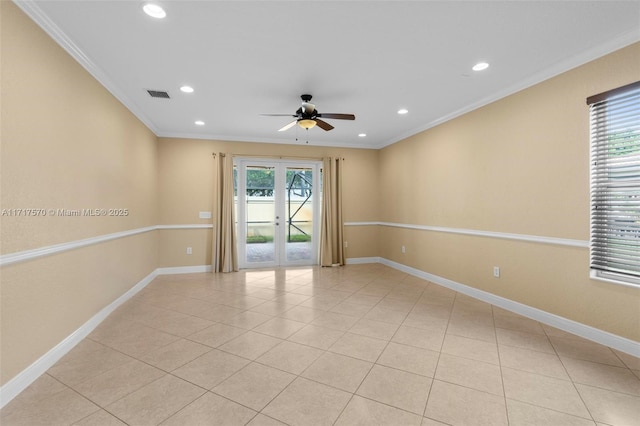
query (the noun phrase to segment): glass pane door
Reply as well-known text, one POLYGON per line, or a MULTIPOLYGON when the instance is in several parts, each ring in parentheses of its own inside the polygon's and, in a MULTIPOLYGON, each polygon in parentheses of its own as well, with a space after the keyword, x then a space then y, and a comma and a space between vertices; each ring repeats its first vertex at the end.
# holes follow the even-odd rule
POLYGON ((314 175, 312 167, 304 167, 286 166, 285 206, 286 212, 285 246, 286 260, 288 264, 300 263, 309 264, 314 258, 313 244, 315 240, 314 229, 314 175))
POLYGON ((239 267, 246 268, 271 267, 293 265, 312 265, 318 263, 319 220, 315 219, 320 217, 320 204, 318 194, 314 189, 319 188, 320 162, 268 161, 264 160, 238 159, 236 163, 237 169, 237 224, 239 267))
POLYGON ((248 267, 271 266, 275 264, 276 258, 276 240, 275 183, 276 171, 275 166, 249 165, 245 167, 244 210, 244 241, 246 245, 244 260, 248 267))

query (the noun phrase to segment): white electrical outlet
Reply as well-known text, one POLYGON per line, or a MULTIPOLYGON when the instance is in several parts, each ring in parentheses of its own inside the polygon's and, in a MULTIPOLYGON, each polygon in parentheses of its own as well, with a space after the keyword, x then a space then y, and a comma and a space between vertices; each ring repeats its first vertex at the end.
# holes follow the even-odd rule
POLYGON ((348 243, 346 240, 344 243, 344 247, 347 248, 348 248, 348 243))
POLYGON ((500 267, 496 266, 494 266, 493 269, 493 276, 497 278, 501 277, 500 276, 500 267))
POLYGON ((401 251, 402 253, 406 253, 406 248, 403 244, 401 247, 401 251))
POLYGON ((187 247, 186 249, 186 253, 187 255, 191 255, 192 253, 192 247, 187 247))

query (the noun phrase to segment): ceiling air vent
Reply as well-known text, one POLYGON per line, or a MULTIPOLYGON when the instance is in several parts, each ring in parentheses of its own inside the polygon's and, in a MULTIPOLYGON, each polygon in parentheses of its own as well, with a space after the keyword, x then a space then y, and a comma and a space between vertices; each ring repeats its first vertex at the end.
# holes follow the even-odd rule
POLYGON ((162 98, 169 99, 170 97, 168 93, 169 92, 164 91, 152 90, 147 90, 147 91, 151 97, 158 98, 162 98))

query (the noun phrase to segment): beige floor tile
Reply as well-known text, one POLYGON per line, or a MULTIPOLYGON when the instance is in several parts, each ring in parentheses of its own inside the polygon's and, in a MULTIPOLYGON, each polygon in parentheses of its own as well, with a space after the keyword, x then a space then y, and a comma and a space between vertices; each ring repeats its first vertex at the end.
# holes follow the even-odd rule
POLYGON ((595 426, 594 420, 574 416, 556 411, 508 399, 507 400, 507 406, 510 425, 515 426, 595 426))
POLYGON ((589 413, 577 392, 572 382, 568 381, 516 370, 508 368, 503 368, 502 371, 506 398, 547 408, 580 417, 589 418, 589 413))
POLYGON ((86 339, 82 341, 46 372, 61 382, 71 386, 82 382, 133 360, 134 359, 113 349, 89 339, 86 339))
POLYGON ((252 363, 247 366, 212 389, 214 393, 221 395, 243 405, 258 411, 262 409, 288 385, 295 379, 294 375, 263 365, 256 363, 252 363))
POLYGON ((537 374, 568 380, 569 378, 564 367, 559 357, 555 354, 546 353, 509 346, 499 345, 500 361, 502 366, 537 374))
POLYGON ((287 426, 287 425, 279 421, 260 413, 249 422, 246 426, 287 426))
POLYGON ((623 394, 607 390, 585 385, 577 384, 576 387, 593 417, 596 421, 605 423, 611 425, 637 425, 640 418, 640 397, 632 395, 623 394))
POLYGON ((165 372, 142 362, 133 359, 132 361, 123 365, 91 378, 72 387, 78 392, 85 397, 100 406, 104 407, 138 389, 158 379, 166 374, 165 372))
POLYGON ((352 393, 356 391, 373 365, 372 363, 349 357, 329 352, 326 352, 301 374, 303 377, 352 393))
POLYGON ((250 309, 252 312, 256 312, 261 313, 266 315, 277 316, 296 306, 296 305, 285 303, 286 302, 271 300, 273 301, 266 301, 259 305, 255 306, 250 309))
POLYGON ((171 318, 168 316, 160 316, 144 324, 170 334, 184 337, 206 328, 214 324, 213 321, 197 317, 181 314, 179 318, 171 318))
POLYGON ((458 356, 499 365, 498 349, 496 344, 474 339, 467 338, 459 336, 446 334, 442 347, 442 352, 448 354, 458 356))
POLYGON ((174 375, 204 388, 210 389, 229 377, 247 365, 249 361, 238 356, 214 349, 173 371, 174 375))
POLYGON ((433 419, 427 417, 423 417, 422 423, 421 426, 449 426, 445 423, 443 423, 433 419))
POLYGON ((385 296, 390 292, 390 288, 387 286, 376 286, 369 284, 358 291, 355 295, 361 295, 379 297, 381 300, 385 296))
POLYGON ((507 329, 522 332, 542 335, 546 335, 540 323, 534 320, 510 313, 509 314, 495 313, 494 316, 494 323, 497 328, 507 329))
POLYGON ((258 326, 259 325, 264 323, 273 318, 272 316, 263 314, 257 312, 247 311, 236 315, 224 321, 224 323, 232 326, 237 327, 248 330, 258 326))
POLYGON ((82 419, 99 410, 99 407, 70 389, 65 387, 64 389, 48 396, 40 399, 35 403, 22 398, 14 400, 5 406, 0 413, 0 424, 5 425, 17 426, 56 425, 71 424, 82 419))
POLYGON ((38 378, 6 405, 5 410, 9 410, 9 407, 27 406, 30 404, 36 404, 40 401, 48 398, 64 390, 68 389, 68 387, 47 374, 43 374, 38 378))
POLYGON ((207 352, 212 351, 211 347, 187 340, 182 339, 148 353, 139 359, 145 362, 163 370, 169 372, 197 358, 207 352))
POLYGON ((73 424, 73 426, 126 426, 126 424, 114 416, 104 410, 100 410, 73 424))
POLYGON ((454 321, 450 321, 447 328, 446 333, 488 342, 492 343, 496 343, 496 329, 493 327, 487 327, 483 325, 467 322, 461 323, 454 321))
POLYGON ((407 314, 411 311, 415 304, 415 299, 411 300, 407 300, 406 298, 398 299, 392 297, 393 293, 390 293, 375 306, 383 309, 387 309, 396 311, 401 312, 407 314))
POLYGON ((346 331, 354 325, 359 319, 358 317, 332 312, 326 312, 314 319, 311 323, 311 325, 319 326, 338 330, 342 331, 346 331))
POLYGON ((348 332, 366 336, 388 341, 391 339, 399 327, 399 325, 377 321, 370 320, 362 318, 351 327, 348 332))
POLYGON ((307 424, 419 424, 431 426, 446 424, 503 424, 507 419, 503 383, 511 424, 587 425, 597 421, 599 426, 630 424, 640 416, 640 363, 639 359, 381 265, 352 265, 344 268, 290 268, 250 271, 222 275, 194 274, 160 277, 113 313, 65 357, 0 411, 0 423, 8 425, 50 423, 95 425, 150 424, 161 422, 187 424, 216 419, 217 423, 261 425, 307 424), (425 381, 431 384, 425 410, 406 411, 423 393, 412 388, 425 381), (205 389, 217 389, 266 409, 258 414, 244 403, 205 389))
POLYGON ((228 426, 243 426, 257 414, 255 411, 214 394, 208 392, 191 403, 162 423, 163 426, 207 425, 213 423, 228 426))
POLYGON ((579 338, 566 338, 550 337, 551 343, 561 358, 567 357, 617 366, 624 367, 625 365, 611 349, 605 346, 579 338))
POLYGON ((360 318, 367 314, 370 311, 371 307, 361 304, 351 302, 347 299, 346 301, 341 302, 328 311, 347 315, 354 316, 360 318))
POLYGON ((428 350, 406 345, 390 342, 376 362, 378 364, 398 369, 417 374, 429 377, 434 377, 435 371, 439 356, 438 352, 428 350))
POLYGON ((451 314, 452 306, 444 305, 437 305, 425 303, 420 303, 419 300, 410 313, 408 318, 413 317, 420 318, 425 321, 434 320, 443 320, 448 322, 451 314))
POLYGON ((471 389, 456 385, 434 380, 425 411, 425 417, 437 420, 452 425, 496 426, 508 424, 505 402, 503 397, 471 389))
POLYGON ((263 301, 268 301, 273 300, 277 297, 283 294, 283 292, 272 289, 258 288, 253 290, 248 293, 251 297, 263 299, 263 301))
POLYGON ((481 391, 501 396, 505 395, 504 394, 501 371, 499 366, 479 361, 446 354, 442 354, 439 359, 435 376, 436 379, 481 391))
POLYGON ((613 351, 623 362, 627 367, 633 370, 640 370, 640 358, 617 350, 613 349, 613 351))
POLYGON ((323 350, 289 341, 284 341, 263 355, 259 357, 256 361, 263 364, 298 375, 323 354, 323 350))
POLYGON ((290 425, 307 425, 328 426, 333 424, 351 398, 351 394, 325 385, 302 378, 297 378, 264 409, 263 413, 290 425))
POLYGON ((282 340, 276 338, 251 331, 249 331, 244 334, 220 346, 219 349, 251 360, 254 360, 282 342, 282 340))
POLYGON ((205 390, 171 375, 167 375, 162 378, 142 388, 106 407, 108 411, 130 425, 141 425, 158 424, 166 419, 205 393, 205 390))
POLYGON ((359 395, 405 410, 415 413, 421 416, 424 411, 432 379, 403 371, 378 365, 374 365, 362 384, 360 386, 356 393, 359 395))
POLYGON ((244 311, 241 309, 223 305, 211 304, 203 304, 202 308, 195 311, 191 314, 211 321, 218 322, 223 322, 244 311))
POLYGON ((246 332, 246 330, 228 325, 222 324, 214 324, 214 325, 194 334, 188 336, 188 339, 211 347, 217 347, 241 335, 246 332))
POLYGON ((317 310, 328 311, 344 300, 338 297, 324 296, 320 296, 316 295, 297 306, 301 306, 317 310))
POLYGON ((382 352, 387 344, 386 341, 365 336, 350 333, 346 333, 336 341, 329 349, 329 351, 371 362, 375 362, 378 357, 382 352))
POLYGON ((511 330, 496 328, 497 339, 499 345, 504 345, 517 347, 547 353, 555 354, 555 351, 546 335, 536 334, 511 330))
POLYGON ((570 358, 566 358, 562 361, 574 383, 579 383, 614 391, 624 393, 640 396, 640 379, 630 370, 626 368, 618 367, 587 361, 578 360, 570 358))
POLYGON ((375 306, 364 316, 364 318, 376 321, 387 322, 393 324, 400 324, 404 321, 408 314, 405 312, 382 308, 375 306))
POLYGON ((340 337, 344 335, 344 332, 337 330, 314 326, 312 325, 308 325, 287 339, 289 340, 298 343, 311 346, 325 350, 332 346, 340 337))
POLYGON ((430 329, 410 327, 403 325, 401 325, 391 340, 394 342, 440 352, 445 336, 445 328, 440 326, 436 326, 430 329))
POLYGON ((364 426, 379 425, 420 426, 422 423, 422 417, 399 409, 364 398, 355 395, 351 400, 334 425, 339 426, 364 426))
POLYGON ((365 306, 369 308, 374 307, 377 303, 381 301, 383 297, 381 296, 370 295, 362 294, 353 294, 346 299, 344 302, 357 304, 365 306))
POLYGON ((125 354, 136 358, 180 339, 178 336, 172 335, 138 323, 130 323, 114 329, 112 333, 104 335, 97 339, 99 342, 125 354))
POLYGON ((275 298, 275 302, 283 302, 290 305, 297 305, 304 302, 311 297, 307 295, 298 294, 290 292, 288 292, 275 298))
POLYGON ((286 339, 287 338, 304 327, 306 323, 299 322, 278 317, 275 317, 254 328, 253 331, 268 335, 282 339, 286 339))
POLYGON ((279 317, 284 318, 303 323, 308 324, 313 321, 316 317, 324 312, 324 311, 317 310, 301 306, 296 306, 280 314, 279 317))

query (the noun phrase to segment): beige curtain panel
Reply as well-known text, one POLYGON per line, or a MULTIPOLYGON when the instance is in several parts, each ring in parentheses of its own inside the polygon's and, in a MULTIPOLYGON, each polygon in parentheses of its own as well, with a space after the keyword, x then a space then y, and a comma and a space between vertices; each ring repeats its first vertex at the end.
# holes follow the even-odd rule
POLYGON ((320 249, 320 261, 322 266, 345 265, 342 207, 342 184, 343 164, 344 160, 342 158, 328 157, 323 159, 323 176, 322 215, 320 249))
POLYGON ((213 227, 212 268, 212 272, 229 272, 238 271, 238 265, 236 243, 234 208, 234 193, 233 160, 232 156, 221 153, 214 157, 215 170, 214 177, 214 201, 212 218, 214 222, 213 227))

